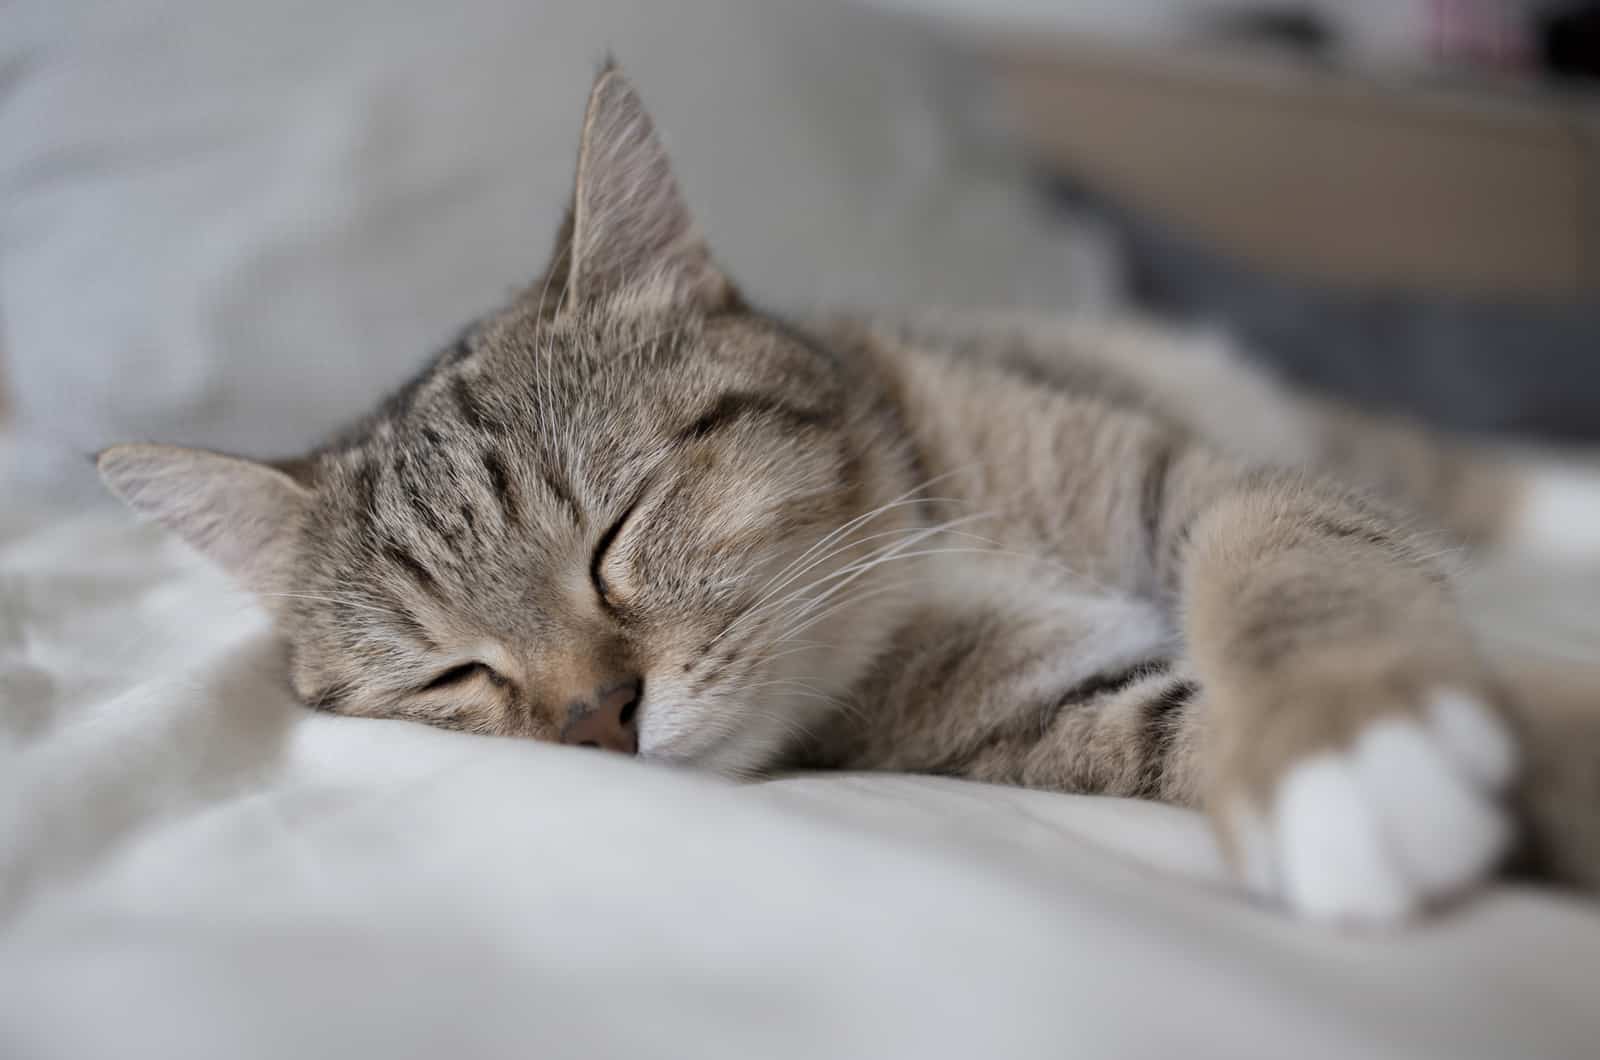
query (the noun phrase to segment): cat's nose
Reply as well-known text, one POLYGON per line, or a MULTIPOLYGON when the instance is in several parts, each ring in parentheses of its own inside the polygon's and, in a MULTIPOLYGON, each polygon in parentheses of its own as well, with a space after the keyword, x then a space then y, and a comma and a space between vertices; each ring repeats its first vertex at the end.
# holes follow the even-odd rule
POLYGON ((600 688, 588 698, 570 703, 560 737, 563 744, 600 748, 632 755, 637 753, 638 739, 636 719, 642 692, 642 681, 636 677, 600 688))

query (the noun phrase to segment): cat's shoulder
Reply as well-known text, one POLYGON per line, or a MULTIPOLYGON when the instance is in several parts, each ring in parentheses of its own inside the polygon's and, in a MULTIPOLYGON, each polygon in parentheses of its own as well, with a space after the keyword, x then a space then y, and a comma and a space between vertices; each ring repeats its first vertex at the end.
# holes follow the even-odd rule
POLYGON ((1081 409, 1087 402, 1111 413, 1153 420, 1227 450, 1262 458, 1309 459, 1305 412, 1289 390, 1226 334, 1215 329, 1179 326, 1130 312, 1088 312, 986 311, 934 309, 832 319, 823 325, 823 335, 859 356, 878 359, 892 375, 919 380, 922 393, 937 406, 955 400, 1020 409, 1062 401, 1081 409), (1236 414, 1242 407, 1251 410, 1246 418, 1236 414))
POLYGON ((894 362, 939 361, 971 374, 998 373, 1032 385, 1107 397, 1138 397, 1132 392, 1153 375, 1207 365, 1231 375, 1250 370, 1232 345, 1217 333, 1176 327, 1134 313, 1070 312, 927 308, 823 317, 807 322, 825 341, 847 352, 857 351, 894 362))

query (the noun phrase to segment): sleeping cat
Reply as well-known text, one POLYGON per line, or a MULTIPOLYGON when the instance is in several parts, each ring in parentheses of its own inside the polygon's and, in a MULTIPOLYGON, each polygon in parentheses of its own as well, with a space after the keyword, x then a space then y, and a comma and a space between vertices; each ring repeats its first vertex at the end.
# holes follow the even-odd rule
POLYGON ((1545 517, 1596 503, 1584 484, 1530 487, 1515 469, 1416 432, 1292 395, 1225 353, 1134 323, 993 318, 843 319, 797 325, 748 306, 697 235, 650 119, 622 73, 608 66, 590 94, 571 206, 546 273, 503 310, 478 323, 364 422, 305 458, 277 465, 157 445, 114 446, 97 460, 111 490, 198 547, 260 596, 289 645, 292 686, 314 708, 593 747, 743 776, 794 766, 900 770, 1171 801, 1208 810, 1243 880, 1300 913, 1345 922, 1395 921, 1485 880, 1514 846, 1519 742, 1451 594, 1452 540, 1492 549, 1537 534, 1571 540, 1566 522, 1545 517))

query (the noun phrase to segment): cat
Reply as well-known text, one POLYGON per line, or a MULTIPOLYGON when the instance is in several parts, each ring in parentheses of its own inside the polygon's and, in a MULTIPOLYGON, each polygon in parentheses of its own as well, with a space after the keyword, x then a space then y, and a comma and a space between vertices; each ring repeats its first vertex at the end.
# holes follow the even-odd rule
POLYGON ((1227 351, 1138 321, 945 314, 790 322, 748 304, 699 236, 651 119, 622 71, 608 63, 591 89, 571 200, 548 270, 502 310, 478 322, 363 422, 303 458, 274 464, 162 445, 115 445, 96 459, 109 490, 199 549, 260 597, 287 643, 291 684, 307 705, 324 710, 591 747, 745 777, 793 767, 897 770, 1166 801, 1207 811, 1241 880, 1303 916, 1349 924, 1396 923, 1482 883, 1529 834, 1516 800, 1521 742, 1503 690, 1476 648, 1452 591, 1452 542, 1489 549, 1580 540, 1570 516, 1600 510, 1600 491, 1584 480, 1531 480, 1511 462, 1289 391, 1227 351))

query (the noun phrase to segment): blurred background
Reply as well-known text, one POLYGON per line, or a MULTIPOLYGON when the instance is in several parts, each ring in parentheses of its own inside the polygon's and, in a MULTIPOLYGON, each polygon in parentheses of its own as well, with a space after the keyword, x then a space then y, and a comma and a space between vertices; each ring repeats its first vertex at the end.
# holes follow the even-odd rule
POLYGON ((273 456, 309 446, 415 370, 430 350, 540 270, 567 197, 584 97, 603 54, 614 51, 650 103, 712 245, 754 299, 781 310, 937 303, 1101 312, 1131 307, 1233 334, 1292 379, 1464 431, 1568 443, 1600 438, 1600 4, 1518 0, 526 0, 0 0, 0 379, 11 481, 60 491, 91 488, 82 453, 114 440, 157 439, 273 456))

